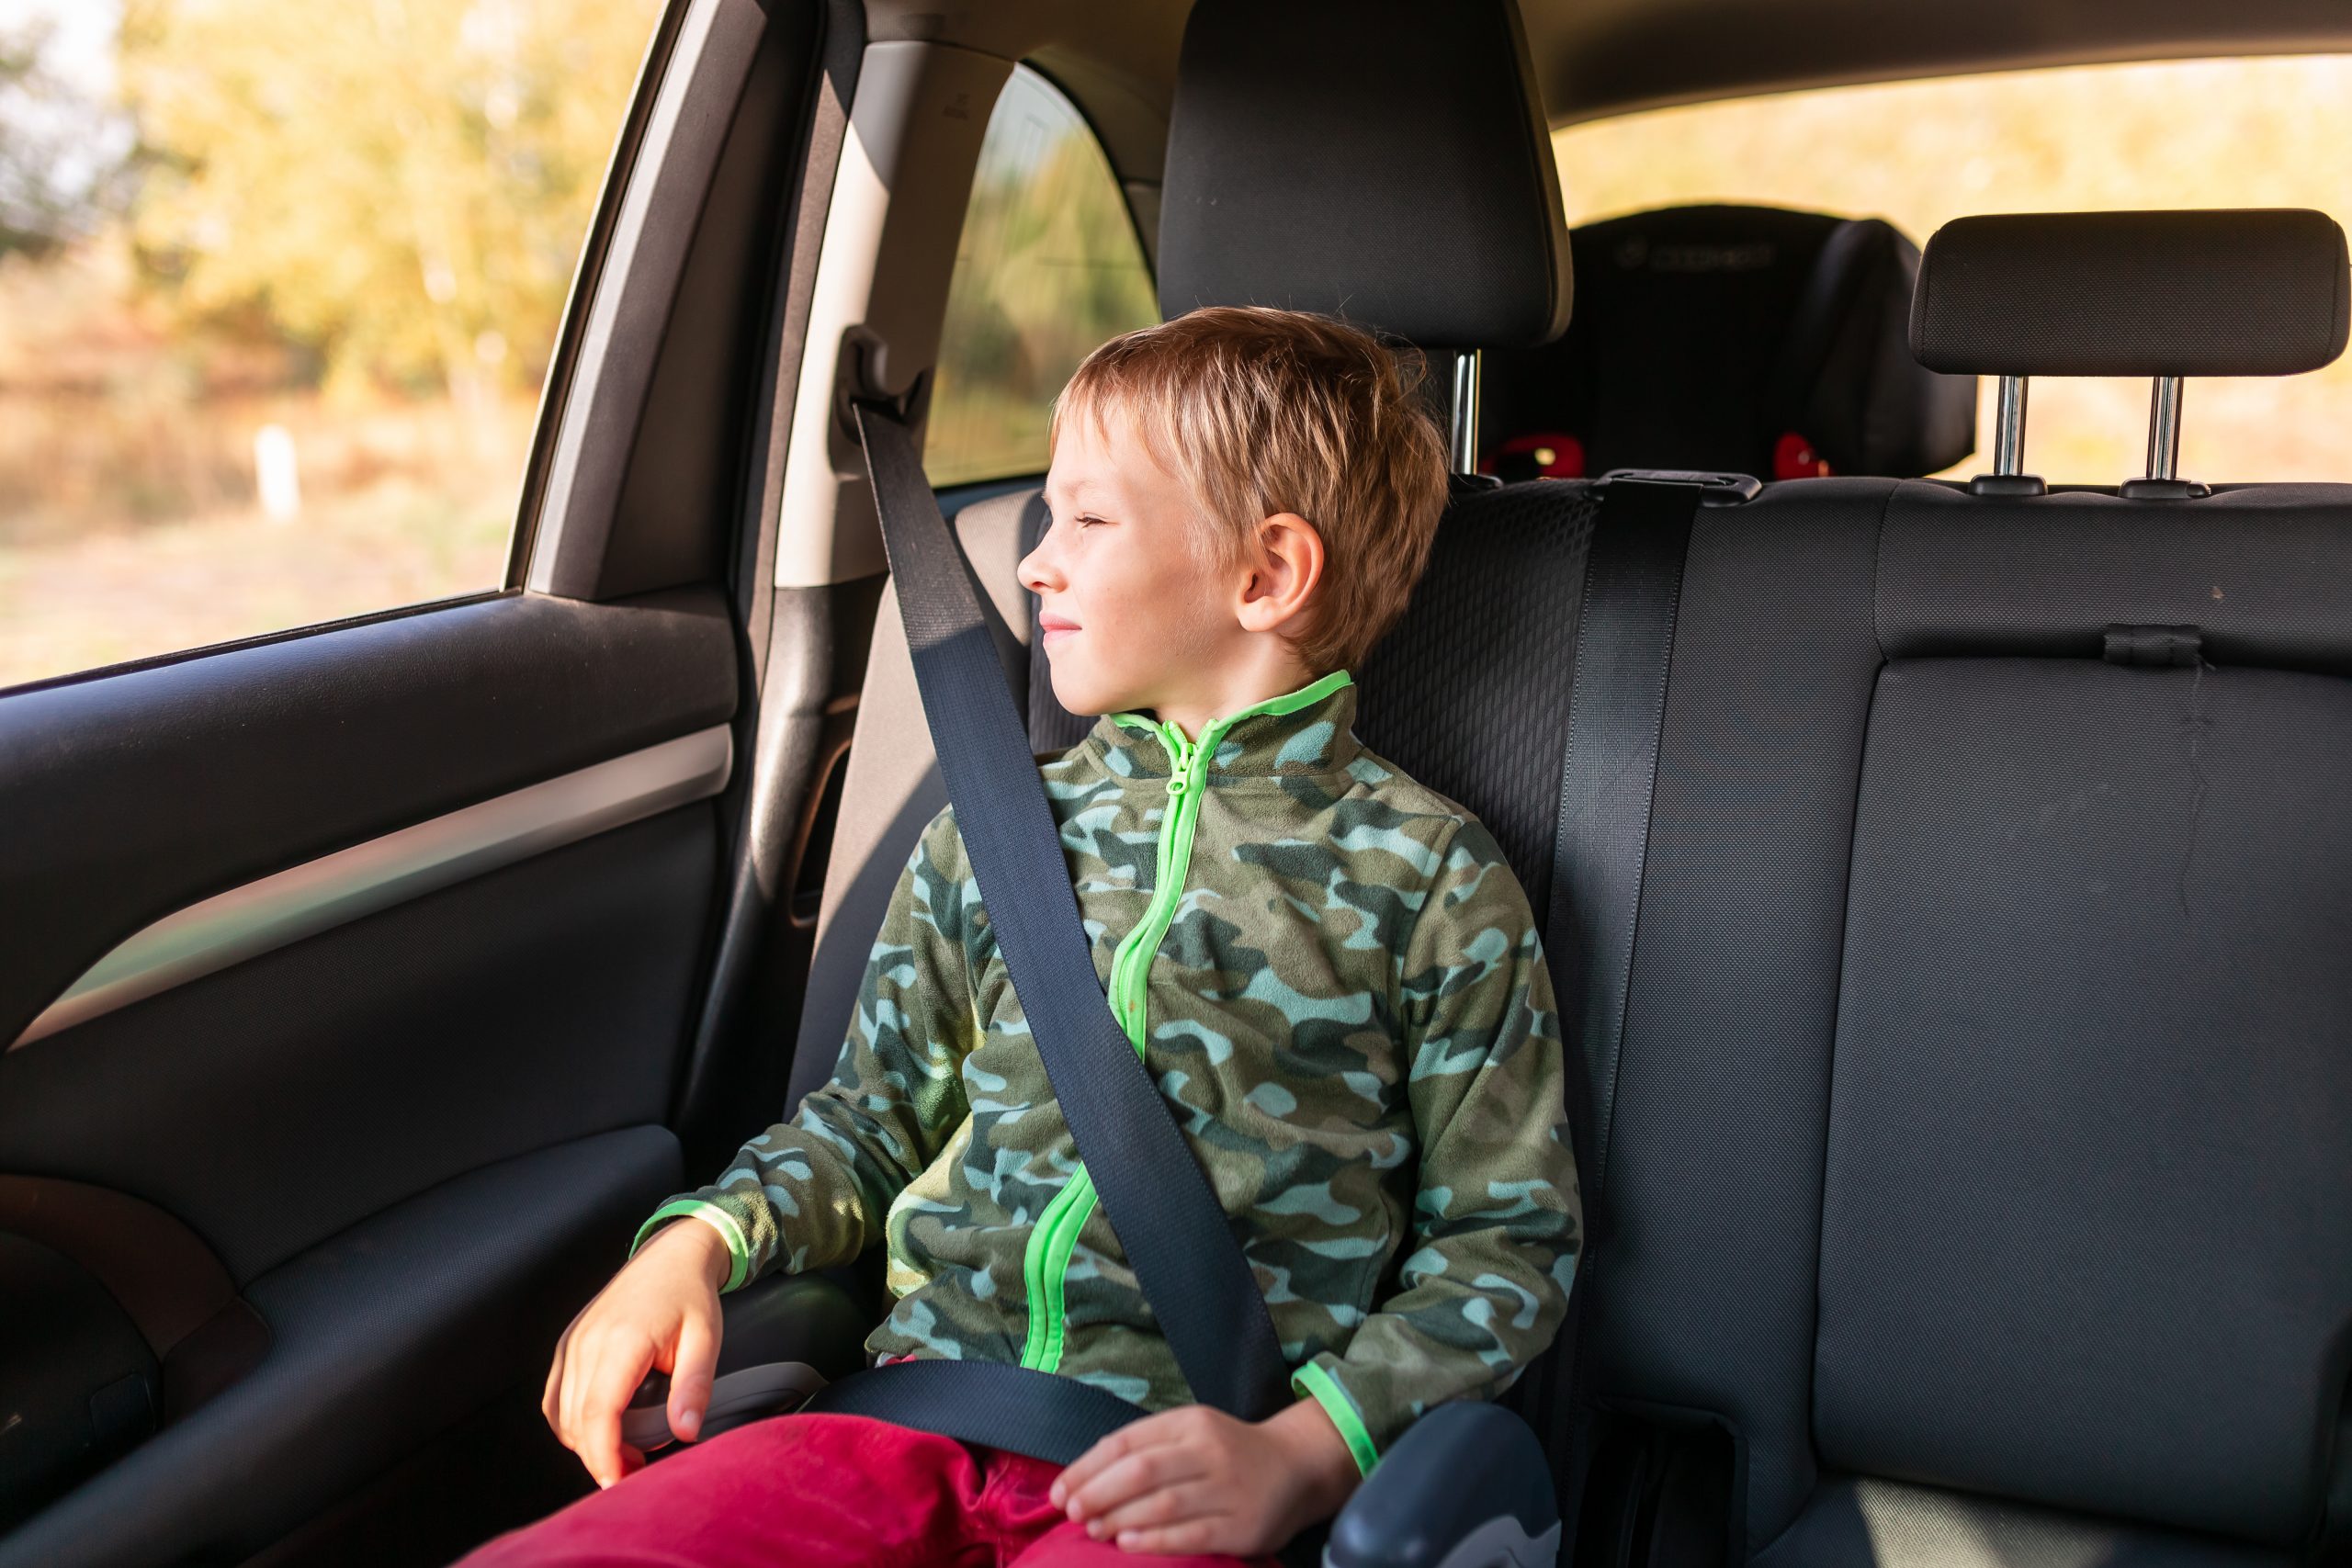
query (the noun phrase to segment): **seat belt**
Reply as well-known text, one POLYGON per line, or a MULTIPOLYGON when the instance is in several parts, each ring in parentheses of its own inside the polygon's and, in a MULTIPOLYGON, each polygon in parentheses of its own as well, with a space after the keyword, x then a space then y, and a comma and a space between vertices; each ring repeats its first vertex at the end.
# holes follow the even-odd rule
POLYGON ((1579 1152, 1581 1190, 1596 1201, 1605 1182, 1615 1081, 1623 1039, 1640 897, 1682 572, 1693 520, 1708 488, 1693 474, 1686 481, 1628 476, 1606 478, 1589 550, 1574 649, 1546 935, 1560 995, 1569 1010, 1563 1021, 1570 1051, 1585 1068, 1590 1125, 1579 1152))
MULTIPOLYGON (((1243 1419, 1261 1419, 1289 1404, 1288 1371, 1265 1302, 1224 1210, 1148 1070, 1114 1017, 1092 961, 1060 837, 966 559, 923 474, 909 430, 896 411, 861 400, 854 410, 928 726, 981 900, 1066 1122, 1100 1194, 1102 1209, 1195 1400, 1243 1419)), ((807 1408, 865 1414, 1065 1462, 1140 1408, 1071 1378, 1001 1365, 919 1359, 864 1371, 828 1387, 807 1408)))
MULTIPOLYGON (((1681 581, 1696 511, 1712 493, 1736 503, 1758 489, 1747 476, 1633 472, 1604 478, 1589 550, 1573 652, 1545 943, 1561 1003, 1564 1044, 1581 1077, 1572 1080, 1571 1124, 1587 1216, 1586 1248, 1605 1222, 1602 1196, 1681 581)), ((1590 1288, 1586 1259, 1555 1359, 1565 1360, 1572 1386, 1565 1390, 1556 1368, 1538 1391, 1531 1418, 1555 1456, 1565 1451, 1560 1502, 1567 1540, 1578 1540, 1578 1512, 1591 1456, 1590 1433, 1578 1413, 1589 1373, 1577 1344, 1590 1288)))

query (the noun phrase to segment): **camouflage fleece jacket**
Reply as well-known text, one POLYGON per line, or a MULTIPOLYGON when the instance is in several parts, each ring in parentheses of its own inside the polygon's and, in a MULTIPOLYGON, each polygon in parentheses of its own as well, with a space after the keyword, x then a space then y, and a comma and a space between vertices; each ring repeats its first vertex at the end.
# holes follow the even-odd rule
MULTIPOLYGON (((1043 771, 1110 1004, 1155 1076, 1241 1238, 1301 1393, 1318 1399, 1364 1469, 1420 1412, 1445 1400, 1494 1395, 1551 1339, 1561 1319, 1580 1239, 1577 1188, 1563 1114, 1564 1067, 1553 996, 1528 901, 1488 832, 1467 813, 1361 747, 1351 731, 1356 693, 1342 671, 1210 725, 1198 742, 1138 714, 1112 715, 1043 771)), ((722 1233, 734 1258, 729 1291, 770 1269, 835 1266, 885 1242, 895 1308, 867 1344, 877 1354, 994 1359, 1076 1376, 1153 1410, 1187 1403, 1190 1395, 1077 1155, 1007 977, 950 811, 930 824, 894 891, 834 1076, 796 1114, 749 1141, 716 1183, 663 1203, 637 1241, 676 1215, 697 1215, 722 1233)))

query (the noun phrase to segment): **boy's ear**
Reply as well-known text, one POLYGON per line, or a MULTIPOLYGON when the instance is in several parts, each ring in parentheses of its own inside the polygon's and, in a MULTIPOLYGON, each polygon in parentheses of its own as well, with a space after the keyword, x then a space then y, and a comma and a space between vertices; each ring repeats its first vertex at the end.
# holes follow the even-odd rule
POLYGON ((1259 525, 1241 589, 1238 615, 1245 630, 1270 631, 1284 626, 1303 610, 1319 584, 1326 562, 1325 546, 1315 525, 1296 513, 1283 513, 1266 517, 1259 525))

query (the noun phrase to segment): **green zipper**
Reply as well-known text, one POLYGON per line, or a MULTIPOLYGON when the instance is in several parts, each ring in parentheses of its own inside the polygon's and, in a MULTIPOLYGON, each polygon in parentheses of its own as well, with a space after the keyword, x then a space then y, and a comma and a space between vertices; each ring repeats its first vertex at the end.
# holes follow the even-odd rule
MULTIPOLYGON (((1167 805, 1157 843, 1154 892, 1144 915, 1114 952, 1107 990, 1110 1005, 1139 1057, 1144 1056, 1148 1022, 1147 997, 1150 965, 1182 901, 1199 807, 1208 768, 1226 733, 1242 719, 1261 715, 1285 715, 1317 702, 1351 682, 1345 670, 1334 671, 1301 689, 1247 707, 1207 724, 1198 743, 1190 740, 1178 726, 1129 712, 1114 715, 1114 723, 1157 735, 1171 758, 1167 805)), ((1029 1312, 1028 1331, 1020 1365, 1046 1371, 1057 1371, 1064 1347, 1066 1273, 1080 1232, 1096 1206, 1097 1192, 1082 1163, 1041 1214, 1024 1249, 1023 1274, 1029 1312)))

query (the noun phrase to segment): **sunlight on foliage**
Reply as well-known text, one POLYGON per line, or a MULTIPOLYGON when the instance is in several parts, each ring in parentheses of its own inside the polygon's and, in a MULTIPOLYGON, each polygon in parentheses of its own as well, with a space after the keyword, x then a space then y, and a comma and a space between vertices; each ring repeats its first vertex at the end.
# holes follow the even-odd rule
POLYGON ((168 299, 193 320, 260 323, 320 355, 329 376, 479 396, 490 383, 535 389, 552 344, 582 233, 655 10, 644 0, 132 0, 122 23, 122 91, 153 163, 135 211, 135 236, 168 299))
POLYGON ((537 396, 596 196, 662 0, 34 0, 49 15, 0 38, 0 685, 499 585, 537 396), (300 467, 298 516, 267 516, 257 496, 261 447, 272 442, 300 467))
MULTIPOLYGON (((1885 218, 1922 244, 1940 223, 1969 213, 2181 207, 2308 206, 2352 220, 2352 56, 2303 56, 2069 68, 1780 95, 1657 111, 1566 129, 1554 141, 1571 223, 1664 206, 1728 200, 1885 218)), ((2352 479, 2352 364, 2342 361, 2306 378, 2191 380, 2185 392, 2182 472, 2209 480, 2352 479)), ((2147 381, 2042 379, 2032 385, 2026 466, 2055 480, 2111 482, 2143 471, 2147 381)), ((1989 449, 1991 382, 1978 427, 1989 449)), ((1978 457, 1959 466, 1962 474, 1990 465, 1978 457)))
POLYGON ((1129 213, 1103 154, 1084 122, 1055 91, 1026 70, 1015 72, 992 113, 970 197, 945 313, 924 458, 929 478, 940 487, 1045 469, 1048 405, 1088 353, 1111 336, 1159 321, 1156 299, 1129 213))

